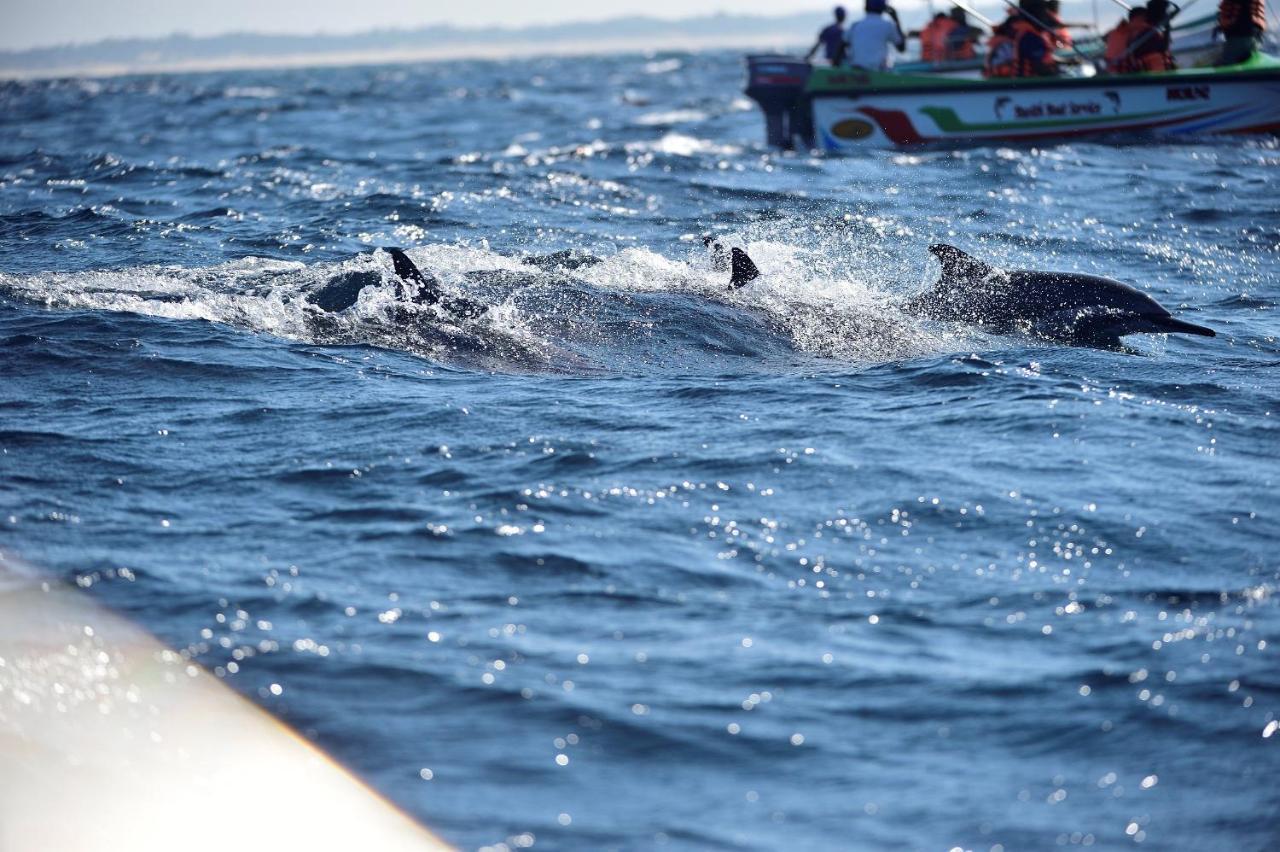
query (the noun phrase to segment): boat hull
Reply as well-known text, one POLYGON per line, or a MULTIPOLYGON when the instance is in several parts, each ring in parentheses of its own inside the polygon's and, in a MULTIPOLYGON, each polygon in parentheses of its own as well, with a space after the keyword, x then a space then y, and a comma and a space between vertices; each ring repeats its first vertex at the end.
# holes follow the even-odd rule
MULTIPOLYGON (((1219 134, 1280 132, 1280 67, 1229 72, 1214 70, 1067 79, 955 82, 862 73, 863 81, 831 75, 809 91, 815 146, 832 153, 850 153, 874 147, 1063 141, 1082 137, 1115 136, 1131 139, 1144 136, 1185 137, 1219 134)), ((846 71, 843 77, 854 78, 859 73, 846 71)))

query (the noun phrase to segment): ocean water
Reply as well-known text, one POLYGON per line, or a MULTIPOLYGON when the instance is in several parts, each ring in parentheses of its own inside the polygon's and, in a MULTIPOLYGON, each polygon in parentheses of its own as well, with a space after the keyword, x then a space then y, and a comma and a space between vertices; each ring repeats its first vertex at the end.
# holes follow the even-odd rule
POLYGON ((1280 839, 1278 481, 1280 477, 1280 156, 1275 141, 1238 139, 1126 148, 1099 144, 880 153, 844 160, 766 150, 735 53, 710 53, 139 77, 0 84, 0 545, 125 613, 288 722, 459 847, 578 849, 1272 849, 1280 839), (1072 348, 915 320, 897 306, 938 276, 927 246, 941 240, 1003 266, 1088 271, 1131 282, 1218 338, 1138 337, 1122 352, 1072 348), (479 321, 392 310, 395 283, 380 245, 402 245, 452 291, 495 306, 479 321), (350 270, 382 275, 349 313, 321 315, 302 296, 350 270), (705 254, 704 232, 747 247, 765 275, 735 293, 705 254))

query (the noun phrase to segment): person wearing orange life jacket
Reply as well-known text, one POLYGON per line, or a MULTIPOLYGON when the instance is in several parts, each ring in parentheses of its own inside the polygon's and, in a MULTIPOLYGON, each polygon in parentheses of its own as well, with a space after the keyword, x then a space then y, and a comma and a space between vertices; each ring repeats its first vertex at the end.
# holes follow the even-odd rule
POLYGON ((1019 7, 1022 11, 1011 20, 1011 27, 1015 50, 1015 75, 1021 77, 1056 76, 1059 72, 1056 58, 1054 54, 1055 44, 1052 32, 1037 23, 1045 20, 1045 8, 1043 0, 1020 0, 1019 7))
POLYGON ((945 13, 938 12, 918 34, 921 47, 921 59, 927 62, 936 63, 943 60, 944 54, 945 35, 940 36, 941 30, 949 25, 950 21, 945 13))
POLYGON ((1123 19, 1111 30, 1105 36, 1104 57, 1107 71, 1111 73, 1123 73, 1128 69, 1130 28, 1134 25, 1136 18, 1145 21, 1146 12, 1142 7, 1132 7, 1127 19, 1123 19))
POLYGON ((1219 66, 1236 64, 1246 61, 1260 46, 1267 25, 1264 0, 1221 0, 1216 30, 1221 32, 1226 39, 1219 57, 1215 64, 1219 66))
POLYGON ((1128 38, 1126 72, 1159 72, 1175 70, 1176 66, 1170 51, 1170 43, 1167 0, 1149 0, 1145 8, 1145 14, 1130 23, 1128 38))
POLYGON ((1045 7, 1045 17, 1040 20, 1053 28, 1053 36, 1057 45, 1070 49, 1073 45, 1073 39, 1068 29, 1069 25, 1064 23, 1060 15, 1060 0, 1047 0, 1045 7))
POLYGON ((1005 21, 995 26, 991 37, 988 42, 982 75, 987 78, 1001 78, 1016 76, 1016 47, 1013 36, 1012 23, 1016 15, 1012 12, 1005 21))
POLYGON ((1047 0, 1046 4, 1047 12, 1046 17, 1040 20, 1052 28, 1056 43, 1061 47, 1070 49, 1075 44, 1070 32, 1074 28, 1090 28, 1094 25, 1087 23, 1072 23, 1063 21, 1060 14, 1061 0, 1047 0))
POLYGON ((976 58, 976 52, 975 48, 980 39, 982 34, 981 30, 969 24, 965 11, 959 7, 954 7, 950 14, 950 20, 954 24, 946 36, 944 59, 948 61, 964 61, 976 58))

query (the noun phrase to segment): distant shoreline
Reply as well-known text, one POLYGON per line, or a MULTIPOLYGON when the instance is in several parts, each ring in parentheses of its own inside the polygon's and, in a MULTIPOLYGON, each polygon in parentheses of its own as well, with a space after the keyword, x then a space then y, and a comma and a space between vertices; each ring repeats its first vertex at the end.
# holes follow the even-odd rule
MULTIPOLYGON (((480 60, 498 60, 544 56, 575 56, 725 49, 757 51, 805 50, 830 12, 796 10, 773 16, 715 14, 672 20, 640 16, 513 28, 471 28, 437 25, 401 30, 375 30, 347 35, 329 34, 300 35, 238 32, 207 36, 176 34, 158 38, 112 38, 90 43, 57 45, 19 50, 0 50, 0 81, 70 78, 104 78, 131 75, 168 74, 480 60)), ((916 26, 928 16, 921 0, 895 0, 904 10, 904 26, 916 26)), ((1082 18, 1087 6, 1083 0, 1063 0, 1064 14, 1082 18)), ((996 0, 982 0, 979 5, 997 7, 996 0)))
POLYGON ((162 74, 404 64, 461 60, 497 60, 549 56, 575 56, 725 49, 762 50, 796 49, 806 41, 804 35, 784 33, 738 33, 719 35, 647 35, 617 38, 506 40, 489 44, 469 42, 431 46, 406 46, 378 48, 285 51, 273 55, 236 53, 195 58, 188 61, 168 59, 121 61, 93 60, 26 69, 0 66, 0 81, 14 81, 69 78, 105 78, 133 75, 162 74))
POLYGON ((73 78, 104 78, 133 75, 190 73, 245 70, 297 69, 311 67, 334 67, 467 60, 497 60, 548 56, 583 56, 616 53, 632 54, 659 51, 699 51, 717 49, 796 50, 802 39, 771 36, 734 35, 736 36, 667 38, 656 40, 638 38, 583 42, 510 42, 491 46, 463 44, 433 48, 311 52, 266 56, 231 56, 182 62, 134 63, 86 63, 24 71, 0 67, 0 80, 9 81, 73 78))

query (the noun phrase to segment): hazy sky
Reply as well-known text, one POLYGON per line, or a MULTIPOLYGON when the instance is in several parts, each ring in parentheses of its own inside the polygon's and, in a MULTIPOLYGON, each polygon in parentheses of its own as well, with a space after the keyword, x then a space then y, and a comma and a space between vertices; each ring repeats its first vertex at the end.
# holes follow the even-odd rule
POLYGON ((0 0, 0 50, 90 41, 113 37, 163 36, 179 31, 197 36, 236 31, 253 31, 278 33, 353 32, 386 27, 410 27, 443 22, 471 26, 501 23, 512 25, 598 19, 636 13, 672 18, 723 11, 747 14, 778 14, 813 9, 820 20, 831 3, 818 0, 551 0, 486 0, 480 3, 443 0, 214 0, 0 0))

